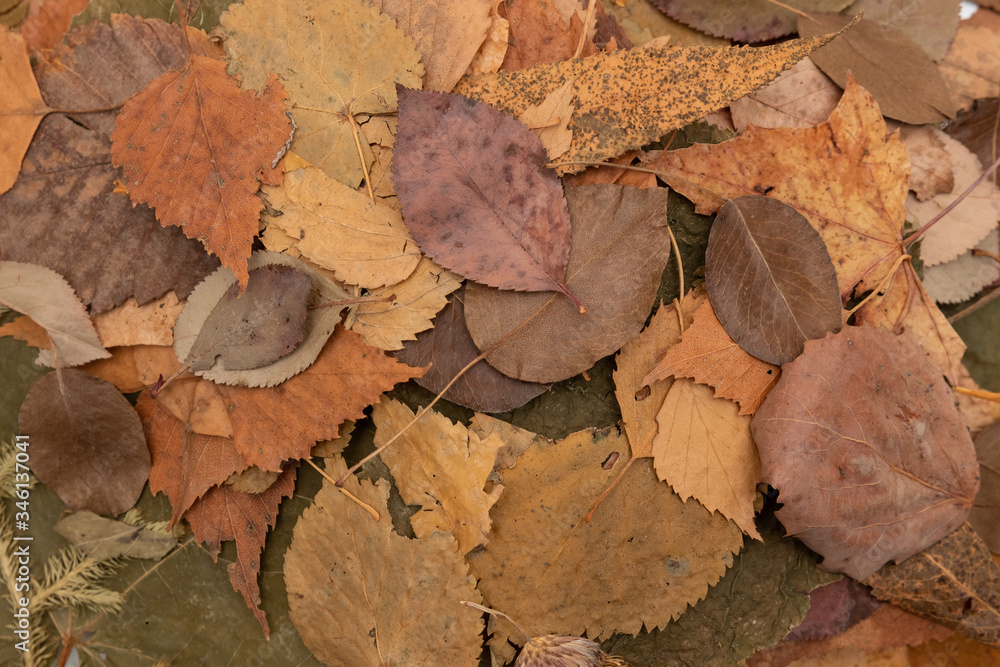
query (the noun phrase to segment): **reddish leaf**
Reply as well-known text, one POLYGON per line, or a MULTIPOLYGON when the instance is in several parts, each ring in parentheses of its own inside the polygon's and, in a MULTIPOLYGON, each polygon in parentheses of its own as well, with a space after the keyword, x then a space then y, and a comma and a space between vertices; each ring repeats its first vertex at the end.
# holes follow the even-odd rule
MULTIPOLYGON (((465 324, 464 287, 449 296, 448 305, 440 311, 434 320, 434 328, 417 335, 416 341, 405 343, 404 349, 395 353, 395 358, 413 367, 430 365, 429 371, 415 380, 419 385, 437 394, 470 362, 480 354, 465 324)), ((480 412, 495 413, 517 408, 549 389, 548 385, 509 378, 483 361, 473 366, 444 393, 443 398, 480 412)))
POLYGON ((257 579, 260 569, 260 559, 268 529, 275 524, 278 508, 283 498, 292 496, 298 467, 296 463, 284 471, 275 483, 260 494, 249 494, 235 491, 229 485, 214 488, 192 507, 184 516, 190 524, 196 539, 205 544, 216 561, 223 541, 236 540, 237 560, 228 565, 227 569, 234 589, 242 593, 248 605, 262 626, 265 638, 269 638, 269 629, 264 612, 259 608, 261 600, 257 579))
POLYGON ((780 365, 789 362, 801 353, 805 341, 822 337, 829 331, 839 331, 842 323, 841 304, 835 269, 822 237, 796 209, 775 199, 752 195, 738 197, 723 204, 711 229, 706 254, 706 280, 710 302, 722 326, 738 345, 752 355, 767 362, 780 365))
POLYGON ((806 344, 804 354, 782 368, 782 376, 755 415, 751 429, 761 455, 764 480, 779 489, 784 506, 777 514, 789 532, 825 558, 824 566, 862 580, 890 560, 900 562, 946 536, 966 519, 979 486, 978 467, 971 439, 938 367, 923 354, 912 338, 864 327, 853 327, 806 344))
POLYGON ((790 641, 811 641, 840 634, 871 615, 879 607, 879 602, 872 596, 867 587, 847 577, 817 588, 809 593, 810 600, 808 613, 802 623, 791 631, 785 638, 790 641))
MULTIPOLYGON (((116 111, 75 115, 51 114, 43 120, 25 157, 17 184, 0 198, 0 245, 4 259, 45 265, 64 276, 93 314, 109 310, 134 295, 140 304, 156 298, 173 288, 182 299, 218 264, 198 242, 187 239, 179 229, 163 229, 147 207, 133 208, 127 198, 112 192, 119 172, 110 165, 108 149, 116 111)), ((110 24, 94 23, 70 32, 67 45, 37 55, 36 77, 44 98, 57 109, 102 108, 120 104, 166 70, 182 66, 187 54, 179 27, 160 21, 115 14, 110 24)), ((191 30, 191 44, 196 53, 208 53, 212 46, 205 35, 191 30)))
POLYGON ((492 107, 461 96, 399 87, 399 123, 394 152, 393 179, 407 226, 424 252, 439 264, 477 282, 503 289, 525 291, 566 291, 564 284, 569 257, 570 227, 568 210, 557 176, 545 168, 546 156, 540 140, 527 126, 492 107))
POLYGON ((150 472, 150 456, 138 416, 126 399, 108 382, 75 369, 64 369, 46 375, 33 385, 21 406, 19 417, 19 430, 30 437, 31 468, 41 481, 54 489, 65 503, 76 510, 87 509, 99 514, 116 516, 131 508, 138 499, 150 472))
POLYGON ((667 190, 660 188, 643 190, 617 185, 603 184, 570 189, 567 193, 573 222, 573 241, 566 284, 589 310, 582 315, 570 301, 557 294, 527 294, 501 291, 472 283, 466 290, 466 322, 479 350, 487 350, 500 343, 487 357, 487 361, 501 372, 526 381, 555 383, 590 368, 598 359, 612 353, 638 334, 649 315, 670 250, 666 213, 667 190))
POLYGON ((133 203, 149 203, 163 225, 179 226, 189 238, 197 238, 238 276, 241 288, 247 287, 247 263, 263 203, 254 195, 259 187, 258 175, 270 172, 292 129, 285 111, 285 90, 274 76, 260 97, 249 91, 240 91, 237 81, 226 73, 225 62, 194 54, 183 70, 165 73, 124 104, 111 137, 113 164, 124 167, 124 179, 133 203))
POLYGON ((245 458, 237 451, 232 438, 204 435, 194 432, 172 414, 170 410, 144 392, 137 401, 136 408, 142 419, 150 450, 152 465, 149 475, 150 490, 154 493, 164 492, 170 500, 172 511, 171 524, 175 524, 194 502, 214 486, 220 485, 232 474, 246 469, 249 465, 245 458))
POLYGON ((736 41, 757 42, 769 40, 795 32, 796 14, 794 10, 804 6, 813 11, 838 11, 850 4, 850 0, 794 0, 780 4, 766 0, 746 0, 736 7, 728 0, 651 0, 654 4, 670 17, 711 35, 728 38, 736 41))

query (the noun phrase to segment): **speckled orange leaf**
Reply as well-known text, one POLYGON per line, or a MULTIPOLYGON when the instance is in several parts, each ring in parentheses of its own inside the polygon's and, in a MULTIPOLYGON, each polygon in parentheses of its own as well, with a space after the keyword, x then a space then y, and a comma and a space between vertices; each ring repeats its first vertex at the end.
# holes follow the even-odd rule
MULTIPOLYGON (((617 156, 630 149, 637 148, 752 92, 813 51, 833 39, 834 34, 802 40, 792 40, 768 47, 701 47, 633 49, 598 54, 588 58, 541 64, 526 69, 483 76, 459 83, 455 92, 486 102, 518 118, 530 106, 537 106, 567 81, 574 80, 573 103, 575 110, 568 129, 573 133, 572 145, 561 161, 600 160, 617 156)), ((566 164, 560 172, 579 172, 585 166, 566 164)))
POLYGON ((740 406, 739 415, 753 414, 779 377, 780 367, 762 361, 742 350, 723 329, 710 304, 706 301, 695 313, 693 325, 683 333, 680 344, 673 347, 661 358, 654 368, 643 380, 647 385, 671 376, 693 378, 695 381, 715 388, 715 396, 735 400, 740 406))
POLYGON ((291 124, 284 111, 285 89, 273 78, 260 97, 251 91, 240 91, 237 81, 225 73, 225 62, 194 54, 183 69, 161 75, 123 105, 111 137, 113 164, 124 167, 124 181, 134 204, 145 203, 154 208, 161 224, 181 227, 188 238, 197 238, 237 275, 242 289, 248 282, 247 262, 263 205, 255 195, 260 185, 259 178, 272 172, 278 155, 290 136, 291 124))

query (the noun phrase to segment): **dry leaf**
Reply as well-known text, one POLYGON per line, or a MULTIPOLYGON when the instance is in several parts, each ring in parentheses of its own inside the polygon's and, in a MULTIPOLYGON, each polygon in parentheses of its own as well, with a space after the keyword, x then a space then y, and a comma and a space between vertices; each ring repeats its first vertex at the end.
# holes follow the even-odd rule
POLYGON ((33 0, 29 3, 28 14, 24 21, 18 26, 18 30, 25 40, 25 45, 29 54, 34 50, 50 49, 56 47, 63 39, 64 35, 70 28, 73 18, 87 8, 90 0, 33 0))
MULTIPOLYGON (((960 111, 955 120, 944 129, 948 135, 956 139, 975 153, 985 167, 997 161, 1000 130, 998 119, 1000 112, 1000 97, 976 100, 970 111, 960 111)), ((995 184, 998 180, 994 171, 988 178, 995 184)))
POLYGON ((6 27, 0 26, 0 79, 0 89, 5 91, 0 107, 0 194, 8 191, 14 184, 21 169, 21 164, 35 131, 48 109, 42 98, 31 68, 23 37, 9 31, 6 27))
POLYGON ((658 430, 650 446, 658 478, 668 483, 683 501, 693 497, 711 511, 717 511, 735 523, 750 537, 762 539, 754 524, 754 503, 757 497, 756 485, 761 480, 761 462, 750 434, 750 418, 739 414, 737 405, 729 400, 713 397, 711 388, 681 377, 673 382, 656 417, 658 430))
POLYGON ((314 264, 333 272, 338 281, 371 289, 403 281, 413 272, 421 256, 398 211, 382 201, 373 201, 365 194, 358 192, 331 178, 315 166, 287 172, 280 187, 265 186, 262 190, 270 205, 263 218, 269 227, 278 227, 291 241, 287 247, 273 248, 265 241, 269 249, 283 250, 291 247, 314 264))
POLYGON ((94 361, 84 365, 79 369, 108 381, 123 393, 137 392, 155 383, 160 376, 167 378, 174 374, 182 366, 177 359, 172 347, 139 345, 111 349, 111 359, 94 361))
POLYGON ((33 321, 30 317, 25 316, 21 316, 0 326, 0 336, 8 336, 26 342, 29 346, 47 350, 52 350, 52 341, 45 329, 33 321))
POLYGON ((54 530, 94 559, 103 560, 122 557, 158 560, 177 545, 177 539, 168 532, 146 528, 102 517, 89 511, 83 510, 61 518, 54 525, 54 530))
POLYGON ((595 185, 569 189, 567 194, 572 222, 572 243, 565 285, 588 310, 584 315, 562 294, 518 293, 472 284, 466 290, 466 322, 479 350, 491 350, 486 361, 505 374, 530 382, 552 382, 563 380, 591 367, 600 358, 612 353, 640 331, 650 311, 670 250, 666 211, 667 190, 661 188, 644 190, 616 185, 595 185))
POLYGON ((130 297, 125 303, 109 311, 97 314, 92 317, 95 328, 105 348, 124 346, 149 345, 154 346, 170 346, 173 342, 172 329, 183 307, 174 291, 170 291, 158 300, 139 306, 134 297, 130 297))
POLYGON ((753 417, 753 438, 760 451, 764 480, 779 489, 783 507, 777 515, 789 532, 825 558, 824 567, 862 580, 890 560, 900 562, 949 534, 968 517, 979 483, 974 448, 952 394, 936 365, 924 356, 911 337, 865 327, 849 327, 818 341, 809 341, 802 356, 782 368, 782 377, 753 417))
POLYGON ((402 350, 405 342, 415 340, 418 333, 432 327, 432 320, 446 305, 448 295, 460 287, 462 283, 460 277, 442 268, 429 259, 422 258, 413 273, 403 281, 369 293, 370 302, 359 304, 351 310, 347 320, 348 327, 360 335, 368 345, 385 350, 402 350))
POLYGON ((944 142, 940 137, 941 131, 932 126, 927 125, 918 127, 905 126, 901 128, 900 135, 906 145, 911 165, 911 173, 909 187, 914 193, 918 201, 924 201, 937 195, 950 193, 954 189, 955 177, 953 164, 944 142))
POLYGON ((267 177, 292 130, 284 111, 285 89, 275 80, 270 80, 262 95, 239 90, 236 80, 225 73, 225 62, 194 54, 182 70, 161 75, 123 105, 112 136, 112 164, 123 167, 124 179, 133 203, 145 203, 154 208, 162 225, 180 226, 187 237, 198 239, 237 275, 241 290, 247 288, 247 262, 263 205, 255 195, 262 174, 267 177))
MULTIPOLYGON (((657 481, 649 460, 635 462, 588 523, 583 521, 595 499, 626 463, 627 438, 613 429, 579 431, 556 443, 537 438, 504 475, 504 492, 491 512, 493 528, 489 544, 467 556, 487 605, 516 617, 530 637, 549 632, 570 635, 586 635, 599 641, 617 631, 633 635, 643 627, 661 627, 704 596, 709 587, 718 581, 742 544, 742 535, 736 526, 694 502, 683 503, 666 485, 657 481), (608 459, 615 454, 622 455, 612 464, 608 459)), ((498 624, 490 642, 494 654, 507 661, 514 655, 508 640, 524 641, 505 624, 498 624)))
POLYGON ((44 266, 0 261, 0 303, 29 317, 44 329, 52 342, 53 350, 40 350, 37 360, 39 364, 67 368, 111 356, 102 345, 95 329, 83 306, 74 291, 62 276, 44 266))
MULTIPOLYGON (((459 605, 460 600, 479 601, 480 596, 451 535, 440 533, 415 541, 395 534, 387 517, 388 485, 375 486, 350 476, 344 488, 370 505, 384 518, 376 523, 366 511, 326 482, 298 521, 285 559, 284 570, 291 618, 308 649, 325 664, 376 667, 388 664, 473 665, 480 655, 482 623, 479 613, 459 605)), ((347 470, 341 459, 330 459, 329 474, 339 476, 347 470)))
POLYGON ((469 67, 467 72, 472 76, 477 76, 483 74, 491 74, 497 72, 502 65, 509 42, 509 23, 505 16, 500 15, 499 8, 504 5, 504 0, 491 0, 489 13, 490 23, 486 38, 469 67))
POLYGON ((863 583, 872 587, 874 596, 888 601, 910 612, 930 619, 961 632, 986 645, 1000 648, 1000 566, 994 560, 986 546, 968 524, 962 524, 960 528, 932 546, 896 565, 888 565, 865 579, 863 583))
POLYGON ((960 109, 969 109, 977 98, 996 97, 1000 86, 1000 46, 996 39, 996 32, 989 27, 966 24, 960 24, 948 53, 938 67, 960 109))
MULTIPOLYGON (((956 258, 982 240, 992 230, 996 229, 1000 216, 1000 191, 990 180, 985 180, 946 216, 925 232, 921 248, 921 258, 926 266, 933 266, 956 258)), ((911 196, 907 199, 906 210, 918 228, 931 220, 964 193, 983 172, 983 167, 976 156, 959 142, 939 131, 936 136, 944 145, 954 169, 954 187, 949 193, 938 195, 927 201, 922 202, 911 196)))
POLYGON ((666 14, 711 35, 729 38, 735 41, 754 42, 766 41, 795 32, 796 9, 804 9, 815 11, 839 11, 848 5, 851 0, 795 0, 779 5, 767 0, 745 0, 738 10, 725 0, 652 0, 666 14))
POLYGON ((357 141, 356 114, 387 114, 396 112, 396 82, 412 88, 421 86, 423 71, 418 50, 393 19, 365 3, 354 0, 319 1, 281 0, 252 0, 234 6, 219 18, 228 35, 224 45, 230 58, 229 72, 241 77, 243 87, 261 89, 274 72, 284 85, 297 128, 290 148, 333 178, 355 189, 374 159, 367 143, 357 141), (364 166, 359 159, 359 150, 364 151, 364 166))
POLYGON ((795 208, 778 200, 759 195, 749 195, 727 201, 720 209, 710 231, 706 253, 706 283, 712 307, 725 330, 741 348, 763 361, 779 365, 791 361, 801 353, 805 342, 841 330, 842 312, 835 268, 821 236, 795 208))
MULTIPOLYGON (((483 489, 492 470, 499 449, 504 443, 497 435, 482 438, 459 423, 454 424, 441 414, 431 411, 404 432, 397 444, 385 450, 381 456, 391 472, 405 503, 422 507, 409 519, 417 538, 425 538, 436 531, 451 532, 458 543, 459 552, 464 555, 476 547, 487 542, 490 529, 489 510, 499 497, 503 487, 495 484, 487 494, 483 489)), ((378 447, 404 429, 413 420, 415 413, 398 401, 386 398, 375 405, 372 415, 376 430, 374 443, 378 447)))
POLYGON ((680 344, 673 346, 659 361, 643 380, 647 385, 672 376, 693 378, 696 382, 715 387, 715 396, 736 401, 740 406, 739 415, 753 414, 777 381, 780 373, 780 368, 757 359, 738 346, 723 329, 710 304, 706 301, 694 314, 693 324, 682 335, 680 344))
MULTIPOLYGON (((566 19, 554 2, 523 2, 508 0, 505 4, 506 14, 509 24, 509 44, 501 70, 519 70, 540 64, 566 60, 573 57, 582 31, 578 28, 574 35, 568 28, 566 19)), ((585 48, 583 55, 588 57, 596 52, 593 43, 588 41, 590 49, 585 48)))
POLYGON ((732 102, 730 106, 733 122, 737 131, 742 134, 749 125, 765 128, 788 127, 801 128, 812 127, 826 120, 836 107, 841 95, 841 89, 814 64, 811 58, 803 58, 791 68, 781 73, 774 81, 757 91, 732 102))
POLYGON ((855 0, 848 11, 852 13, 865 12, 865 19, 903 32, 933 60, 938 61, 944 57, 954 37, 960 22, 960 0, 943 0, 921 6, 919 11, 915 11, 909 0, 855 0))
POLYGON ((984 239, 955 259, 941 264, 924 267, 924 286, 928 294, 938 303, 959 303, 972 297, 985 287, 1000 279, 1000 263, 994 258, 1000 255, 1000 231, 993 229, 984 239), (987 252, 992 255, 975 255, 976 250, 987 252))
POLYGON ((455 91, 490 104, 517 118, 530 106, 537 106, 568 80, 574 80, 574 115, 569 127, 574 137, 559 172, 577 172, 585 167, 569 162, 603 160, 642 146, 751 92, 773 79, 779 73, 835 36, 789 41, 778 45, 758 48, 658 48, 621 50, 588 58, 538 65, 528 69, 483 76, 460 82, 455 91), (670 88, 671 95, 661 94, 664 87, 670 88))
POLYGON ((31 438, 31 468, 33 473, 73 509, 88 509, 96 513, 116 516, 126 511, 136 503, 150 473, 150 456, 139 417, 125 398, 110 383, 75 369, 58 369, 37 381, 30 389, 21 406, 18 421, 19 432, 31 438))
POLYGON ((1000 553, 1000 422, 995 422, 978 434, 975 440, 976 451, 980 466, 981 484, 979 493, 969 516, 969 523, 982 539, 990 550, 995 553, 1000 553))

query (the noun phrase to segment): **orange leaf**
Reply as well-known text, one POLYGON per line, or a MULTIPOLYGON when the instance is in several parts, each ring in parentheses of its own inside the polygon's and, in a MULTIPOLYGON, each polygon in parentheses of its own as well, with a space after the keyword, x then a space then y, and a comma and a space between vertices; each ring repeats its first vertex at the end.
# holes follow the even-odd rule
POLYGON ((48 109, 41 96, 25 48, 24 39, 19 35, 10 32, 6 27, 0 26, 0 90, 4 91, 0 99, 0 194, 12 188, 20 169, 21 163, 37 127, 48 109))
POLYGON ((683 333, 680 343, 670 349, 643 380, 646 385, 669 376, 693 378, 696 382, 714 387, 716 397, 731 399, 740 404, 739 415, 753 414, 779 377, 780 368, 753 357, 737 345, 723 329, 710 304, 707 300, 695 313, 693 325, 683 333))
POLYGON ((0 326, 0 336, 9 336, 22 341, 26 342, 29 346, 48 350, 52 350, 52 342, 44 327, 40 326, 28 316, 22 316, 0 326))
POLYGON ((25 45, 29 54, 34 50, 50 49, 56 47, 62 40, 65 34, 70 28, 73 18, 85 10, 90 0, 34 0, 29 3, 28 15, 18 28, 20 33, 25 38, 25 45))
POLYGON ((112 163, 124 167, 125 183, 134 204, 146 203, 155 208, 158 220, 164 225, 180 226, 188 238, 197 238, 237 275, 242 289, 248 282, 247 262, 263 205, 256 195, 260 176, 271 171, 277 155, 289 138, 290 124, 284 110, 285 90, 273 75, 261 97, 250 91, 240 91, 236 80, 225 73, 226 63, 194 54, 184 69, 167 73, 152 81, 146 88, 124 104, 112 136, 112 163))

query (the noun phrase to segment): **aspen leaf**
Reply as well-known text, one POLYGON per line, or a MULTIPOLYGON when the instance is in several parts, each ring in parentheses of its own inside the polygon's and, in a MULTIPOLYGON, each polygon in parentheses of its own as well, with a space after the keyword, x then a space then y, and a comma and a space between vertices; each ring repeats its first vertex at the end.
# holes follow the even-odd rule
POLYGON ((753 417, 753 438, 760 451, 764 480, 778 489, 783 507, 777 515, 789 532, 825 558, 824 567, 862 580, 890 560, 901 562, 945 536, 966 520, 980 483, 973 444, 950 391, 935 364, 924 356, 912 338, 868 327, 852 327, 807 344, 804 354, 782 368, 782 377, 753 417))
POLYGON ((754 525, 754 505, 757 495, 756 486, 761 476, 760 459, 750 433, 750 418, 739 414, 734 402, 712 396, 712 390, 685 377, 673 381, 656 418, 658 429, 651 443, 651 451, 658 478, 670 484, 682 500, 693 497, 711 511, 718 511, 751 537, 761 539, 754 525))
POLYGON ((283 84, 297 127, 290 149, 331 177, 355 189, 374 158, 367 142, 356 139, 356 116, 362 114, 386 114, 396 112, 396 82, 412 88, 420 86, 424 70, 413 42, 391 19, 367 3, 350 0, 253 0, 232 6, 219 20, 227 33, 225 47, 230 59, 229 72, 240 77, 245 88, 262 89, 273 72, 283 84), (359 149, 364 152, 364 166, 359 159, 359 149))
MULTIPOLYGON (((436 531, 451 532, 458 543, 459 552, 464 555, 487 540, 490 530, 489 510, 499 497, 503 487, 496 485, 488 492, 483 491, 503 441, 496 435, 481 438, 461 424, 455 424, 439 413, 431 411, 403 433, 398 444, 386 449, 381 455, 396 482, 405 503, 422 507, 410 519, 417 538, 425 538, 436 531)), ((385 398, 375 405, 372 415, 376 430, 374 445, 379 446, 405 428, 416 414, 400 402, 385 398)))
POLYGON ((557 169, 560 173, 577 172, 585 167, 571 162, 603 160, 642 146, 748 94, 770 81, 782 71, 835 37, 830 35, 757 48, 737 47, 710 48, 706 47, 631 49, 599 54, 587 58, 536 65, 527 69, 482 76, 461 81, 454 91, 492 105, 518 118, 531 106, 537 106, 567 81, 574 81, 573 103, 575 108, 569 128, 573 136, 571 147, 561 159, 565 164, 557 169), (663 87, 670 87, 670 95, 661 94, 663 87))
MULTIPOLYGON (((369 667, 388 664, 466 665, 475 663, 480 653, 482 624, 479 613, 458 604, 462 600, 478 602, 481 598, 451 535, 437 532, 424 539, 408 539, 395 534, 387 517, 388 487, 384 484, 377 486, 350 476, 344 488, 374 508, 384 518, 379 521, 327 482, 297 522, 283 568, 291 618, 307 647, 324 664, 369 667)), ((330 459, 328 474, 335 477, 347 471, 342 459, 330 459)))
POLYGON ((33 74, 23 38, 5 27, 0 26, 0 74, 0 89, 6 91, 0 104, 0 194, 7 191, 15 184, 21 164, 35 131, 48 109, 42 98, 33 74))

